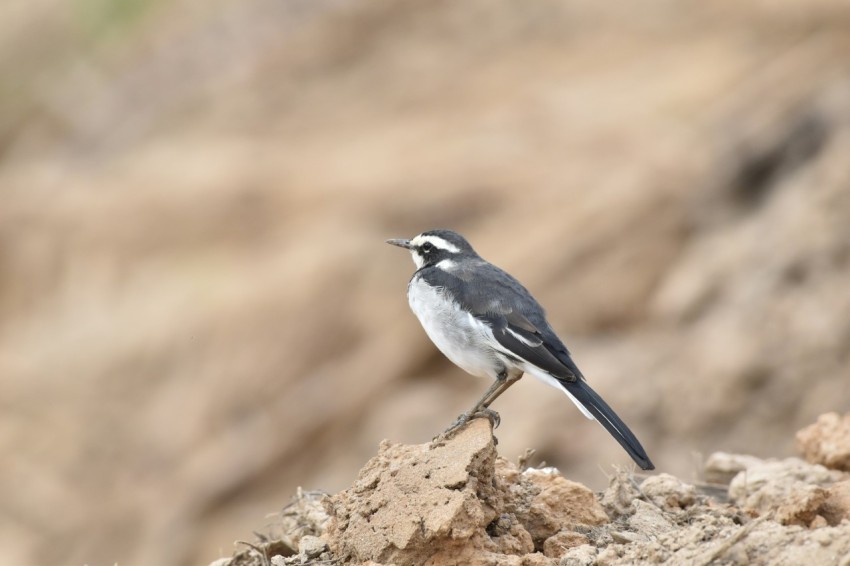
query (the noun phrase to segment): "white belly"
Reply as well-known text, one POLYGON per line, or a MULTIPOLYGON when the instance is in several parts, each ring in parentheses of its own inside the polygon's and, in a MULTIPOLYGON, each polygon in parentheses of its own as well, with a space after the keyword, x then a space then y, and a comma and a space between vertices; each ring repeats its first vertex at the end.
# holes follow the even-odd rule
POLYGON ((408 299, 411 308, 418 318, 429 337, 441 352, 456 365, 472 375, 495 378, 505 366, 488 343, 492 343, 492 334, 487 326, 459 308, 447 298, 442 290, 433 288, 418 279, 410 281, 408 289, 408 299))

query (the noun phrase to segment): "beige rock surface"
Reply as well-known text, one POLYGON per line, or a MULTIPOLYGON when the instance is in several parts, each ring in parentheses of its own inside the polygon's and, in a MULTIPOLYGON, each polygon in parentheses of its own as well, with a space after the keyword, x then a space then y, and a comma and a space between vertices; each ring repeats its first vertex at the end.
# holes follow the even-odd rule
POLYGON ((329 498, 327 507, 330 518, 326 535, 336 556, 345 562, 358 563, 373 562, 398 565, 443 564, 553 564, 547 558, 555 557, 571 535, 572 547, 582 535, 576 530, 601 525, 609 520, 592 492, 582 485, 566 480, 554 471, 529 470, 522 472, 504 460, 498 461, 489 423, 479 418, 448 441, 415 446, 383 443, 378 455, 365 466, 351 488, 329 498))
POLYGON ((846 471, 850 471, 850 414, 842 416, 836 413, 828 413, 820 416, 816 422, 800 431, 796 436, 798 447, 807 461, 835 469, 846 471))
MULTIPOLYGON (((822 467, 797 460, 764 461, 757 465, 752 459, 737 458, 752 470, 754 493, 742 493, 741 472, 729 486, 730 504, 705 494, 705 486, 693 486, 668 474, 647 477, 640 483, 626 471, 612 475, 606 492, 596 494, 549 468, 522 470, 498 456, 489 421, 479 418, 448 440, 416 446, 384 442, 350 488, 327 498, 324 504, 331 519, 293 545, 285 545, 276 559, 268 541, 217 566, 259 566, 273 557, 282 566, 289 566, 320 557, 321 561, 362 566, 451 565, 523 566, 661 564, 683 565, 736 564, 817 564, 843 566, 850 551, 850 518, 846 513, 847 479, 822 487, 827 480, 822 467), (605 514, 602 501, 616 501, 624 513, 605 514)), ((306 523, 311 525, 309 506, 302 505, 306 523)), ((717 460, 730 461, 729 454, 717 460)))
POLYGON ((829 525, 836 525, 845 520, 850 520, 850 479, 846 479, 838 482, 830 486, 826 491, 826 500, 819 510, 819 513, 829 525))
POLYGON ((729 488, 729 494, 731 498, 740 504, 759 510, 763 505, 772 506, 788 494, 783 492, 775 493, 764 493, 763 488, 774 490, 777 486, 792 489, 795 484, 820 486, 828 486, 847 477, 845 473, 829 470, 822 466, 815 464, 809 464, 797 458, 790 458, 782 460, 773 459, 760 461, 747 467, 736 475, 731 482, 729 488))
POLYGON ((551 469, 540 470, 531 468, 522 473, 522 478, 529 481, 539 491, 533 497, 528 508, 518 511, 522 522, 530 534, 538 549, 551 537, 571 527, 602 525, 608 521, 608 517, 591 490, 581 484, 565 479, 557 470, 551 469))

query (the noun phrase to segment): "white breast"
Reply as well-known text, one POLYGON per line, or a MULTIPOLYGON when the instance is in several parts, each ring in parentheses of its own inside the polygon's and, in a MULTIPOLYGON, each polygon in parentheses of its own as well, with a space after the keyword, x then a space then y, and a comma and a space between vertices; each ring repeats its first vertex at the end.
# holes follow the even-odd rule
POLYGON ((495 378, 503 365, 494 351, 489 345, 492 341, 492 334, 489 328, 461 309, 458 304, 451 300, 442 289, 431 287, 419 278, 413 278, 408 287, 408 298, 410 306, 430 338, 441 352, 454 363, 469 373, 477 376, 495 378))

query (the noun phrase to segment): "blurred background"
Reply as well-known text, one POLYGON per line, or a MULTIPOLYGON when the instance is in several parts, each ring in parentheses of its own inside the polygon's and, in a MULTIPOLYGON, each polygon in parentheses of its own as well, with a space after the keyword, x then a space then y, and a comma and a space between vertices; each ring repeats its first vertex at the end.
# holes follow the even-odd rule
MULTIPOLYGON (((10 0, 0 19, 0 542, 2 565, 184 566, 231 555, 235 539, 251 539, 300 487, 335 491, 348 486, 382 440, 425 443, 473 403, 488 384, 454 367, 435 350, 408 308, 404 289, 414 267, 408 254, 382 242, 438 227, 457 229, 488 259, 518 276, 541 301, 591 383, 635 430, 660 470, 696 480, 701 458, 717 449, 780 457, 794 454, 793 433, 821 413, 850 407, 850 5, 840 0, 753 2, 639 1, 623 6, 583 0, 420 2, 318 0, 10 0)), ((528 447, 571 478, 600 489, 612 464, 631 465, 627 456, 598 424, 585 420, 564 396, 527 377, 498 401, 500 452, 513 460, 528 447)))

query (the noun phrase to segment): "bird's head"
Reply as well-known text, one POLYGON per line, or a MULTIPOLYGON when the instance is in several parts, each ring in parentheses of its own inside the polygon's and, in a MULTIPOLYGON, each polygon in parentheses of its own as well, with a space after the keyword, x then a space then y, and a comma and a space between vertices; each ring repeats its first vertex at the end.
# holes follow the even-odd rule
POLYGON ((464 237, 453 231, 442 229, 425 231, 409 240, 405 239, 394 239, 386 240, 389 244, 408 249, 417 268, 429 267, 445 261, 444 266, 448 267, 465 257, 477 257, 477 254, 464 237))

